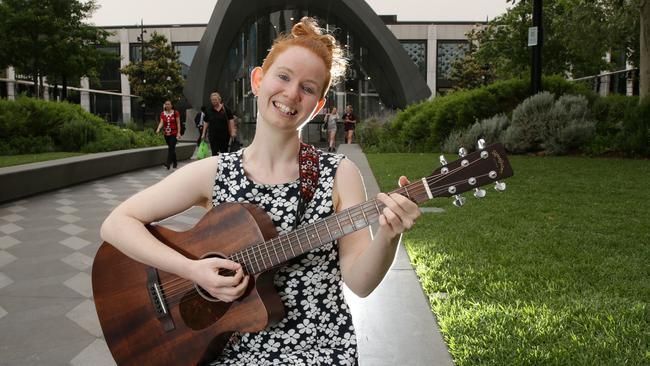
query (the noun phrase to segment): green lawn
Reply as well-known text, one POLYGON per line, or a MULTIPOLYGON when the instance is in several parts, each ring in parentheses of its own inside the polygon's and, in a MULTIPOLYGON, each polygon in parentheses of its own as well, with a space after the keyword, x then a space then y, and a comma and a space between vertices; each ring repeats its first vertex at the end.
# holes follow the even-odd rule
POLYGON ((58 152, 50 152, 52 153, 29 154, 20 155, 0 156, 0 167, 5 167, 24 164, 58 159, 75 156, 84 155, 84 153, 58 152))
MULTIPOLYGON (((456 364, 462 365, 650 365, 650 209, 649 202, 650 162, 646 160, 599 159, 569 157, 516 157, 509 157, 516 175, 508 180, 508 191, 500 194, 489 188, 487 197, 480 201, 468 195, 468 203, 462 208, 452 207, 450 198, 432 201, 446 211, 441 214, 424 214, 413 229, 404 237, 405 244, 456 364), (446 299, 435 296, 439 292, 449 293, 446 299)), ((428 175, 437 166, 438 154, 369 154, 368 159, 383 191, 394 190, 398 175, 404 174, 413 179, 428 175)))

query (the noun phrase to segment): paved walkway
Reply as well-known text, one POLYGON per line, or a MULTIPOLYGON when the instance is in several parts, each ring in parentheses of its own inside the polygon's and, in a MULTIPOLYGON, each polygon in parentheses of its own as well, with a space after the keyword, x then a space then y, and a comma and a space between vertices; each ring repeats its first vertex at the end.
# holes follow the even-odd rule
MULTIPOLYGON (((136 192, 164 178, 169 173, 161 167, 141 170, 71 187, 13 202, 0 206, 0 365, 88 365, 99 366, 115 364, 103 339, 93 304, 90 273, 93 257, 100 244, 99 229, 102 221, 115 206, 136 192)), ((358 333, 361 366, 390 365, 453 365, 406 254, 400 246, 397 260, 380 286, 368 298, 360 299, 346 292, 358 333)), ((376 182, 360 149, 355 145, 342 145, 340 150, 357 163, 362 173, 370 197, 378 192, 376 182)), ((194 208, 163 222, 167 226, 181 231, 190 227, 204 214, 204 209, 194 208)))

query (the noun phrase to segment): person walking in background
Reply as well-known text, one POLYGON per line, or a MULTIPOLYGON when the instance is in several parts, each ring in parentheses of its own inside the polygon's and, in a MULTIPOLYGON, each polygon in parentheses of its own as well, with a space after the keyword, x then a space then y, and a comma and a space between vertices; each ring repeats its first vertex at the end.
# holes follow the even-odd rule
POLYGON ((340 117, 335 106, 330 112, 326 114, 326 118, 328 139, 328 152, 336 152, 336 143, 335 141, 337 129, 337 124, 340 118, 340 117))
POLYGON ((352 111, 353 110, 351 105, 346 106, 346 113, 343 115, 345 135, 345 139, 347 144, 351 144, 352 142, 354 132, 357 120, 352 111))
POLYGON ((164 165, 169 171, 170 167, 177 168, 177 159, 175 149, 178 140, 181 136, 181 128, 180 113, 174 109, 171 100, 166 100, 164 104, 164 108, 160 115, 160 119, 159 124, 156 130, 158 134, 162 128, 164 137, 168 147, 167 161, 164 165))
POLYGON ((228 152, 228 147, 231 137, 236 137, 236 127, 233 113, 222 103, 221 95, 217 92, 213 92, 210 96, 211 106, 205 114, 204 121, 204 128, 202 134, 203 139, 207 134, 213 156, 222 153, 228 152))
POLYGON ((203 132, 205 115, 206 107, 202 105, 200 110, 196 115, 194 121, 196 126, 199 131, 197 142, 197 146, 201 144, 200 143, 203 138, 203 132))

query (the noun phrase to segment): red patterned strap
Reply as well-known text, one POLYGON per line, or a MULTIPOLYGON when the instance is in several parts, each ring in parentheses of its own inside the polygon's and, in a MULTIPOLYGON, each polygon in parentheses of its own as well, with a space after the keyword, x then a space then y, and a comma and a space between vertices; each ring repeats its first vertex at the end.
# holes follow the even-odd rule
POLYGON ((302 200, 305 205, 311 201, 316 191, 319 179, 320 167, 320 151, 311 145, 301 142, 299 155, 300 175, 300 195, 302 200))

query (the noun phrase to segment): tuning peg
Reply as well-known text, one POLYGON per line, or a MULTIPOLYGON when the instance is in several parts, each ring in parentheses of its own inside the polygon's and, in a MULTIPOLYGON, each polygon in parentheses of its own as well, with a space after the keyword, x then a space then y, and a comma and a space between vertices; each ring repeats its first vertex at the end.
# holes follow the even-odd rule
POLYGON ((447 165, 448 163, 445 157, 443 156, 445 155, 440 155, 439 160, 441 165, 447 165))
POLYGON ((466 200, 466 198, 460 195, 454 195, 454 199, 453 204, 457 207, 461 207, 465 204, 466 200))
POLYGON ((465 157, 467 155, 467 151, 464 147, 460 147, 458 151, 458 155, 461 157, 465 157))
POLYGON ((474 191, 474 196, 477 198, 482 198, 486 196, 486 191, 483 189, 479 188, 475 188, 474 191))
POLYGON ((485 147, 485 140, 483 139, 479 139, 477 142, 477 149, 479 150, 483 150, 485 147))
POLYGON ((506 183, 504 182, 497 181, 496 180, 494 189, 497 191, 502 192, 506 190, 506 183))

